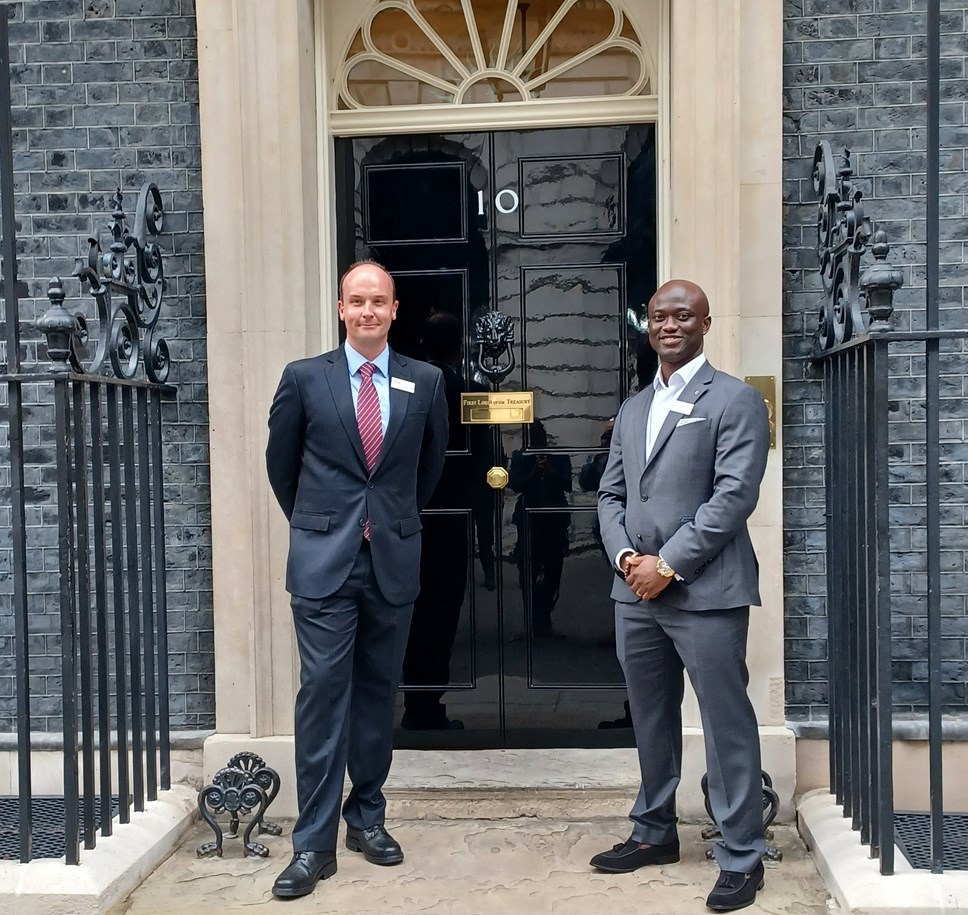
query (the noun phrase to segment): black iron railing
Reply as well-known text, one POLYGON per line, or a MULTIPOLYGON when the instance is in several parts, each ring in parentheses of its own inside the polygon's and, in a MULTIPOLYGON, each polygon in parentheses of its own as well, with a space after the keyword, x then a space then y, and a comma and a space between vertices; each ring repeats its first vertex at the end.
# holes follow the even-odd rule
MULTIPOLYGON (((87 265, 80 270, 98 304, 100 337, 93 365, 85 367, 79 358, 90 333, 86 321, 64 308, 65 293, 59 278, 50 283, 51 306, 37 325, 46 333, 53 366, 48 372, 10 372, 1 377, 8 391, 12 478, 22 473, 25 420, 21 390, 29 383, 54 410, 56 496, 48 506, 56 517, 58 602, 60 634, 66 861, 77 863, 80 834, 86 848, 93 848, 96 810, 110 810, 114 794, 121 824, 170 784, 162 430, 162 399, 166 394, 167 354, 162 340, 146 347, 153 355, 147 377, 135 378, 141 350, 139 328, 144 330, 151 311, 136 304, 148 286, 127 275, 129 259, 115 252, 101 253, 96 243, 91 246, 101 272, 87 265), (121 375, 103 375, 107 365, 121 371, 121 375), (114 308, 112 294, 124 296, 114 308)), ((30 740, 33 607, 38 604, 46 575, 32 540, 45 529, 26 526, 23 487, 12 490, 14 595, 16 637, 20 860, 32 859, 30 740)), ((111 816, 100 817, 102 835, 112 833, 111 816)), ((8 321, 8 353, 15 349, 13 322, 8 321)), ((130 237, 139 259, 147 250, 130 237)))
POLYGON ((823 369, 826 405, 827 571, 829 654, 830 760, 832 791, 879 861, 882 874, 893 874, 896 816, 894 807, 892 758, 891 567, 889 499, 889 357, 893 348, 924 355, 924 520, 926 567, 924 600, 927 636, 928 828, 929 847, 921 857, 936 874, 946 866, 942 767, 942 730, 940 368, 942 340, 968 338, 968 331, 941 329, 939 306, 940 0, 928 0, 926 18, 927 47, 926 214, 926 289, 923 331, 901 332, 892 329, 893 293, 901 284, 902 275, 887 264, 888 246, 883 232, 874 235, 862 209, 862 195, 851 185, 852 169, 848 152, 836 169, 829 145, 820 143, 814 157, 814 185, 820 197, 818 243, 825 298, 816 337, 815 360, 823 369), (861 273, 861 258, 869 248, 875 263, 861 273))
POLYGON ((831 789, 865 842, 880 857, 882 873, 893 872, 893 829, 891 612, 888 453, 888 350, 891 340, 892 291, 901 285, 901 274, 886 264, 889 248, 881 232, 872 245, 876 263, 861 274, 861 260, 871 236, 860 193, 851 188, 852 171, 848 153, 836 171, 830 147, 825 141, 818 146, 814 160, 814 185, 820 197, 818 240, 825 297, 815 340, 816 360, 822 365, 826 406, 825 438, 826 452, 828 645, 831 789), (868 314, 861 311, 861 289, 867 294, 868 314))
POLYGON ((112 809, 122 824, 170 784, 162 417, 162 400, 174 390, 167 385, 169 353, 156 329, 165 291, 162 254, 156 242, 164 218, 157 186, 146 183, 138 200, 133 228, 128 227, 120 189, 115 197, 108 245, 91 237, 89 254, 73 271, 80 289, 88 291, 95 311, 94 320, 65 308, 66 293, 60 278, 50 280, 50 306, 36 325, 47 338, 48 366, 25 371, 22 366, 15 235, 8 33, 6 17, 0 16, 0 219, 6 354, 5 386, 8 406, 17 741, 16 854, 23 863, 34 858, 34 818, 40 799, 34 797, 31 756, 34 696, 32 675, 48 647, 42 637, 37 655, 38 624, 56 614, 59 622, 60 692, 53 716, 61 718, 63 745, 63 851, 67 864, 79 863, 80 847, 93 848, 99 823, 101 835, 113 833, 112 809), (53 463, 44 469, 44 500, 30 499, 25 478, 25 432, 53 442, 53 463), (28 417, 24 391, 30 392, 31 405, 53 405, 51 424, 42 410, 28 417), (56 527, 56 547, 48 535, 56 527))
POLYGON ((892 331, 893 293, 901 284, 901 273, 887 264, 889 248, 882 232, 871 234, 860 196, 851 186, 852 171, 848 153, 835 171, 830 147, 822 142, 815 155, 814 183, 821 199, 819 220, 821 272, 827 293, 816 336, 815 360, 823 369, 826 409, 827 572, 831 788, 863 841, 879 859, 882 874, 894 871, 895 817, 893 790, 892 626, 889 464, 889 399, 891 388, 889 357, 894 350, 924 355, 925 406, 924 443, 927 638, 930 855, 932 871, 941 872, 945 860, 942 789, 942 723, 940 513, 940 423, 939 350, 943 339, 968 339, 968 331, 938 329, 937 307, 928 307, 926 331, 892 331), (869 248, 875 262, 861 271, 861 257, 869 248))

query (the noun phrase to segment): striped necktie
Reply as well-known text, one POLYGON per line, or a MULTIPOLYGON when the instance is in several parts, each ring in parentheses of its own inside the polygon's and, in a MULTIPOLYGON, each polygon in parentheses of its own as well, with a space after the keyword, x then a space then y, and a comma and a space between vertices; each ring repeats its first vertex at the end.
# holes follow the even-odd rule
MULTIPOLYGON (((357 420, 368 470, 372 473, 380 453, 383 440, 382 420, 379 399, 372 377, 376 367, 373 363, 366 362, 359 369, 361 380, 357 402, 357 420)), ((368 517, 364 527, 364 538, 370 540, 370 523, 368 517)))

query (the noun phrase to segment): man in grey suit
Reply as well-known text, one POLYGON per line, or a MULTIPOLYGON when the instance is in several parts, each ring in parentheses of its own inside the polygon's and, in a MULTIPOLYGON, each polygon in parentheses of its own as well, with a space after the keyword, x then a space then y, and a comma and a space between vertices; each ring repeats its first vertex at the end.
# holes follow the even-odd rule
POLYGON ((273 893, 280 897, 304 896, 336 871, 335 850, 345 771, 353 784, 341 812, 347 824, 346 845, 374 864, 396 864, 404 859, 400 846, 384 828, 386 801, 382 791, 391 763, 394 707, 413 604, 419 585, 421 509, 431 497, 442 470, 448 435, 447 408, 440 369, 397 356, 386 343, 398 307, 390 274, 377 263, 354 263, 341 280, 338 311, 347 333, 344 347, 287 365, 270 409, 267 466, 270 484, 291 527, 287 577, 301 666, 300 686, 295 705, 295 751, 299 815, 292 834, 294 857, 273 884, 273 893))
POLYGON ((598 510, 603 543, 619 574, 611 593, 615 601, 617 652, 624 670, 642 777, 641 789, 630 813, 633 828, 628 840, 592 858, 591 865, 606 872, 628 872, 643 866, 679 861, 675 800, 681 770, 683 667, 688 673, 699 702, 705 742, 710 804, 723 836, 714 849, 721 874, 706 903, 711 909, 725 911, 750 906, 763 883, 762 783, 757 721, 747 694, 746 646, 750 605, 759 605, 758 568, 746 523, 756 505, 770 442, 767 410, 761 395, 739 380, 710 366, 703 354, 703 339, 711 324, 707 297, 697 285, 676 279, 661 286, 648 305, 649 339, 660 360, 654 384, 625 402, 616 416, 607 464, 600 484, 598 510))

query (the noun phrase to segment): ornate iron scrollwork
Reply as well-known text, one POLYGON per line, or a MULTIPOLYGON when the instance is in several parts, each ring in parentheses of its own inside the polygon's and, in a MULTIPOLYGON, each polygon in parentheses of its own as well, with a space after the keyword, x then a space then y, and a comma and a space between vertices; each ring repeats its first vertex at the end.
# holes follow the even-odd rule
MULTIPOLYGON (((233 756, 228 762, 227 766, 231 768, 238 768, 249 774, 253 782, 261 787, 266 793, 266 811, 279 793, 281 782, 281 778, 275 770, 267 766, 263 759, 255 753, 244 751, 233 756)), ((282 827, 277 824, 263 819, 259 825, 259 834, 282 835, 282 827)), ((234 817, 230 822, 230 832, 233 836, 237 834, 238 826, 238 818, 234 817)))
POLYGON ((154 183, 146 183, 141 188, 135 215, 133 232, 129 231, 123 207, 123 194, 119 188, 113 199, 112 222, 106 227, 112 239, 105 250, 97 236, 88 238, 90 248, 86 261, 79 258, 72 274, 86 285, 95 301, 98 329, 97 344, 93 356, 87 359, 87 346, 90 336, 87 320, 81 312, 72 314, 64 308, 65 293, 60 277, 51 278, 48 294, 52 306, 36 325, 48 336, 48 351, 55 372, 107 373, 123 379, 134 378, 142 361, 146 377, 155 384, 167 381, 170 368, 170 356, 167 344, 156 332, 166 287, 162 252, 155 239, 162 232, 164 215, 160 191, 154 183))
POLYGON ((495 384, 502 382, 515 368, 514 341, 514 325, 510 317, 496 310, 489 310, 480 315, 475 322, 475 340, 477 347, 477 367, 481 375, 495 384))
POLYGON ((215 817, 227 812, 229 816, 229 825, 224 837, 237 838, 241 818, 255 811, 243 835, 244 856, 269 857, 269 848, 261 843, 251 841, 252 832, 257 828, 259 834, 282 835, 282 829, 279 825, 263 820, 266 811, 279 792, 280 778, 277 772, 266 765, 262 758, 251 752, 241 752, 232 757, 226 766, 217 772, 211 783, 198 793, 198 810, 215 834, 215 840, 201 845, 197 850, 197 857, 223 856, 223 832, 215 817))
POLYGON ((890 329, 891 301, 893 291, 902 285, 902 273, 885 262, 889 249, 885 232, 874 233, 873 253, 878 262, 862 273, 861 261, 872 235, 871 221, 864 213, 862 193, 854 188, 851 180, 853 173, 849 150, 844 151, 840 167, 835 169, 833 153, 828 141, 821 141, 816 148, 813 165, 813 186, 819 197, 817 228, 817 248, 824 291, 824 299, 815 336, 815 350, 824 351, 847 342, 853 337, 868 332, 875 333, 890 329), (861 302, 862 292, 866 298, 868 307, 866 317, 861 302))
POLYGON ((251 813, 253 809, 257 810, 256 816, 252 818, 244 834, 244 855, 269 856, 268 848, 260 843, 249 841, 252 831, 261 818, 266 806, 266 794, 259 785, 255 784, 247 773, 240 769, 226 767, 217 772, 211 784, 202 789, 199 795, 198 805, 201 816, 215 832, 215 841, 202 844, 197 850, 198 857, 222 856, 223 833, 214 816, 227 811, 237 828, 239 816, 251 813))

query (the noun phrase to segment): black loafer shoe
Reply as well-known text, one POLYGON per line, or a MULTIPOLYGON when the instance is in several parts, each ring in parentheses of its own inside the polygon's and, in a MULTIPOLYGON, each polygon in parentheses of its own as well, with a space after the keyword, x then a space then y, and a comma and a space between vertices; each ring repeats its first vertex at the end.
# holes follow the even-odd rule
POLYGON ((590 865, 602 871, 613 873, 627 873, 648 865, 677 863, 680 859, 680 848, 678 840, 663 844, 642 848, 637 840, 630 839, 623 843, 617 844, 610 850, 599 854, 591 858, 590 865))
POLYGON ((404 857, 401 847, 390 835, 382 825, 377 825, 360 831, 351 828, 347 828, 346 841, 346 847, 351 851, 362 852, 366 860, 371 863, 381 865, 390 865, 397 864, 403 861, 404 857))
POLYGON ((273 895, 282 898, 291 898, 303 896, 312 893, 320 879, 326 879, 334 875, 337 869, 335 852, 324 852, 302 851, 294 854, 290 863, 275 880, 272 890, 273 895))
POLYGON ((722 870, 715 886, 706 901, 707 907, 717 911, 730 911, 747 907, 755 901, 756 893, 764 887, 764 867, 761 861, 749 874, 722 870))

